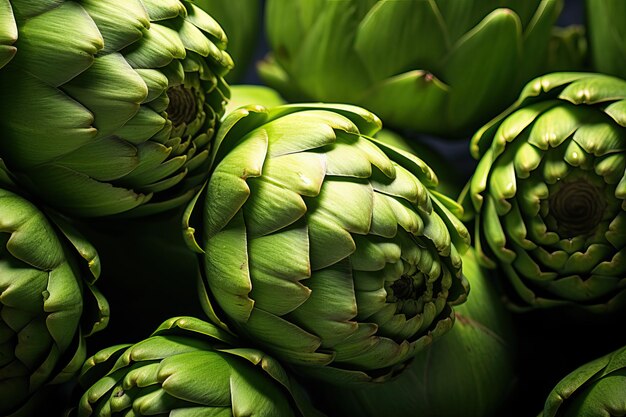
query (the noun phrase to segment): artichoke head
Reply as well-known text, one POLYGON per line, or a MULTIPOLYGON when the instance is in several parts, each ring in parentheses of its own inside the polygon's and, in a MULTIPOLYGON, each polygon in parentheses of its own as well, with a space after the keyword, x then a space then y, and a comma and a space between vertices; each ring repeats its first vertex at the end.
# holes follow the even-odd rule
POLYGON ((85 337, 106 326, 108 319, 108 303, 92 286, 100 272, 99 258, 94 248, 58 218, 54 223, 28 201, 12 192, 0 188, 0 415, 8 415, 18 410, 46 384, 55 384, 67 381, 78 372, 86 356, 85 337))
POLYGON ((489 272, 478 264, 474 251, 470 249, 463 256, 463 271, 471 286, 471 294, 467 302, 455 308, 456 322, 451 331, 416 356, 405 371, 389 382, 353 389, 319 384, 310 386, 321 406, 327 405, 330 416, 378 417, 387 415, 397 417, 433 416, 440 417, 484 417, 495 416, 498 409, 507 399, 512 390, 516 376, 514 371, 515 347, 511 314, 500 301, 500 296, 489 272))
POLYGON ((562 0, 431 0, 386 1, 382 0, 267 0, 266 23, 268 41, 273 52, 258 65, 261 78, 291 101, 314 101, 350 103, 365 107, 380 116, 388 126, 453 138, 465 138, 512 103, 524 83, 544 72, 552 26, 555 22, 562 6, 562 0))
POLYGON ((483 262, 493 267, 499 265, 506 278, 503 282, 510 304, 520 309, 566 306, 580 307, 591 312, 614 310, 623 305, 626 298, 626 152, 626 81, 605 75, 589 73, 553 73, 536 79, 527 85, 516 104, 476 133, 472 141, 472 153, 480 159, 471 181, 468 195, 476 212, 476 246, 483 262))
POLYGON ((155 415, 214 416, 303 417, 320 415, 304 401, 301 390, 276 360, 255 349, 238 347, 237 340, 230 334, 210 324, 192 317, 176 317, 166 321, 148 338, 132 345, 116 345, 102 350, 88 359, 83 367, 79 381, 85 392, 71 415, 82 416, 142 416, 155 415))
POLYGON ((370 138, 381 128, 380 120, 368 111, 349 105, 281 105, 268 110, 259 106, 244 107, 234 111, 224 121, 217 138, 213 171, 195 212, 201 223, 186 231, 191 243, 203 254, 206 310, 277 357, 297 367, 300 372, 336 383, 384 381, 402 369, 410 358, 452 327, 454 318, 452 305, 465 301, 469 286, 461 272, 461 252, 468 246, 468 232, 454 214, 460 206, 436 192, 437 176, 421 159, 370 138), (198 238, 193 241, 193 230, 198 230, 198 238))
POLYGON ((233 63, 225 50, 226 36, 216 21, 188 0, 125 0, 43 1, 11 0, 18 36, 14 44, 15 56, 0 72, 0 109, 3 115, 0 125, 0 155, 19 183, 32 193, 60 211, 77 216, 91 217, 125 213, 131 210, 138 215, 162 211, 179 205, 191 198, 195 189, 205 180, 212 137, 228 97, 228 88, 223 78, 233 63))

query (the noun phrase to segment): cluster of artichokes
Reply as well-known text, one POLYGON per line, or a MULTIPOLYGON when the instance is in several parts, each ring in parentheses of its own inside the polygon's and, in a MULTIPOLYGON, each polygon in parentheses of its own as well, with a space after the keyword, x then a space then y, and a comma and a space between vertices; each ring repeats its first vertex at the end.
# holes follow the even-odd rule
POLYGON ((558 17, 571 0, 263 0, 0 0, 0 416, 260 416, 275 417, 392 416, 619 415, 626 413, 626 340, 612 326, 626 315, 626 37, 624 0, 586 1, 584 26, 556 27, 558 17), (258 76, 269 86, 237 84, 258 76))

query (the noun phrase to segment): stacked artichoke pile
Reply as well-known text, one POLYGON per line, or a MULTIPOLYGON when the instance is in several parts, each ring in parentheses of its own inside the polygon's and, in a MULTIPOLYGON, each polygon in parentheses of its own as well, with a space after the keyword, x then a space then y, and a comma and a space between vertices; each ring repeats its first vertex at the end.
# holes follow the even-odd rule
POLYGON ((597 416, 626 414, 626 338, 612 327, 626 315, 626 61, 623 0, 587 1, 584 26, 556 27, 558 17, 576 7, 571 0, 229 0, 0 0, 0 416, 383 416, 597 416), (236 83, 262 79, 269 87, 236 83))

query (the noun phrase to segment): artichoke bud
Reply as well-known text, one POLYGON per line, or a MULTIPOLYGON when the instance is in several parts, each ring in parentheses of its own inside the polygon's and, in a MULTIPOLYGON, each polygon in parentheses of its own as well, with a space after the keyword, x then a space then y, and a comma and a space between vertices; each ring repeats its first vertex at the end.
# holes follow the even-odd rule
POLYGON ((0 306, 0 414, 8 415, 32 404, 40 391, 51 384, 58 384, 70 380, 79 370, 86 355, 84 337, 106 326, 108 318, 108 304, 92 285, 99 275, 99 260, 94 248, 58 217, 53 222, 26 199, 0 188, 0 306))
MULTIPOLYGON (((206 311, 217 320, 225 319, 228 325, 305 374, 338 383, 355 383, 386 380, 397 373, 418 351, 451 328, 455 316, 451 306, 464 302, 469 288, 461 272, 461 253, 468 246, 468 232, 453 213, 459 206, 435 194, 436 176, 421 159, 371 138, 381 127, 378 117, 358 107, 341 105, 279 105, 268 110, 259 106, 242 107, 226 117, 217 136, 219 145, 214 149, 213 172, 207 184, 201 216, 203 224, 193 227, 199 231, 198 241, 190 244, 203 252, 206 311)), ((186 236, 193 235, 191 227, 186 236)))
POLYGON ((480 159, 470 184, 469 195, 477 213, 477 246, 482 259, 493 266, 498 262, 507 277, 504 287, 511 306, 521 310, 551 307, 572 307, 592 312, 606 312, 621 308, 626 298, 626 282, 623 277, 626 267, 623 262, 626 207, 624 187, 626 183, 626 81, 606 75, 587 73, 553 73, 531 81, 511 108, 478 131, 471 144, 473 154, 480 159))
POLYGON ((17 52, 0 74, 0 108, 7 112, 0 124, 4 136, 0 142, 0 155, 21 185, 59 211, 77 216, 90 217, 122 214, 138 216, 172 209, 190 199, 206 177, 213 135, 228 99, 230 89, 222 78, 234 64, 226 51, 226 36, 216 21, 188 0, 178 0, 165 3, 143 0, 133 0, 123 4, 113 0, 76 2, 60 1, 49 7, 40 8, 22 0, 12 1, 18 36, 13 46, 17 52))
POLYGON ((387 415, 397 417, 432 416, 443 417, 482 417, 495 416, 497 411, 507 400, 516 379, 514 370, 515 358, 515 344, 511 314, 500 301, 500 295, 487 271, 478 265, 474 252, 471 248, 462 256, 464 274, 471 284, 471 295, 467 302, 455 308, 456 323, 450 332, 429 346, 412 360, 405 370, 394 379, 383 384, 371 384, 365 387, 339 387, 328 384, 311 384, 307 386, 315 402, 331 416, 376 417, 387 415))
POLYGON ((610 353, 582 365, 561 379, 549 394, 545 402, 544 407, 538 417, 564 417, 584 415, 601 415, 607 413, 617 415, 626 413, 626 406, 623 393, 626 389, 626 347, 622 347, 610 353))
POLYGON ((451 1, 320 0, 313 2, 302 0, 267 0, 265 15, 268 43, 271 49, 269 56, 258 64, 258 71, 265 84, 276 89, 290 101, 312 101, 349 103, 365 107, 379 115, 390 127, 450 138, 466 138, 513 102, 521 87, 532 78, 546 72, 551 32, 563 4, 563 0, 451 1))
POLYGON ((69 413, 75 416, 108 415, 175 415, 179 414, 238 416, 242 415, 300 417, 320 415, 307 402, 301 389, 276 360, 255 349, 238 347, 236 340, 228 333, 210 324, 192 317, 175 317, 164 322, 150 337, 132 345, 117 345, 104 349, 87 359, 78 382, 85 391, 77 407, 69 413))

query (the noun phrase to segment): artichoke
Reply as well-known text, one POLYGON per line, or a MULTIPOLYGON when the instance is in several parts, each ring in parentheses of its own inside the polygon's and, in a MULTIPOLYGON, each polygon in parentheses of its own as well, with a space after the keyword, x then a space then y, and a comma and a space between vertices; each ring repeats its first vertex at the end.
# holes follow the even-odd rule
POLYGON ((103 216, 133 211, 137 215, 166 210, 188 201, 206 178, 209 151, 214 129, 224 110, 229 90, 222 77, 233 64, 225 50, 226 36, 216 21, 188 0, 85 0, 81 1, 55 0, 40 1, 10 0, 18 31, 15 56, 0 72, 0 132, 0 155, 19 183, 48 204, 63 212, 78 216, 103 216))
POLYGON ((310 100, 330 102, 345 102, 360 105, 378 114, 388 125, 448 137, 468 137, 481 125, 503 110, 512 102, 525 82, 543 73, 551 31, 562 6, 562 0, 505 0, 495 1, 473 0, 421 0, 399 1, 373 0, 268 0, 266 8, 266 30, 272 53, 259 67, 261 78, 290 100, 310 100))
POLYGON ((478 131, 471 141, 471 152, 480 159, 467 191, 477 215, 475 244, 483 263, 491 267, 500 266, 506 277, 502 282, 511 307, 522 310, 563 306, 577 307, 569 311, 607 312, 623 306, 626 295, 626 212, 626 81, 606 75, 590 73, 554 73, 535 79, 526 86, 519 99, 511 108, 478 131))
POLYGON ((105 299, 92 287, 100 272, 99 258, 94 248, 58 217, 53 222, 28 201, 12 192, 0 187, 0 227, 2 243, 0 247, 0 415, 7 415, 17 411, 23 406, 47 384, 57 384, 67 381, 78 372, 86 356, 85 337, 106 326, 108 315, 108 306, 105 299))
POLYGON ((13 16, 11 4, 8 0, 0 0, 0 69, 4 66, 12 59, 16 52, 16 48, 13 45, 17 39, 17 27, 13 16))
POLYGON ((418 355, 404 372, 390 382, 359 390, 320 386, 312 386, 323 399, 323 403, 329 405, 328 415, 359 417, 378 417, 387 415, 397 417, 429 416, 446 417, 486 417, 494 415, 510 394, 514 380, 514 348, 511 316, 499 299, 499 295, 486 271, 479 266, 472 249, 463 255, 463 270, 472 288, 468 301, 455 309, 456 322, 452 330, 418 355))
POLYGON ((548 396, 545 403, 544 408, 538 417, 574 417, 583 416, 587 417, 618 416, 626 414, 626 346, 611 353, 583 365, 569 374, 558 383, 548 396))
POLYGON ((258 0, 195 0, 195 4, 217 19, 225 31, 228 37, 228 52, 232 56, 235 66, 225 77, 228 82, 238 82, 244 77, 252 60, 259 38, 259 30, 261 22, 262 2, 258 0))
POLYGON ((336 383, 360 383, 384 381, 402 369, 410 358, 452 327, 454 318, 452 306, 465 300, 469 287, 461 272, 461 252, 467 247, 469 235, 457 216, 461 207, 434 190, 438 180, 432 170, 417 157, 368 138, 382 127, 379 118, 358 107, 337 104, 281 105, 268 110, 259 106, 243 107, 228 115, 217 136, 213 170, 197 212, 189 205, 188 217, 194 214, 202 223, 186 231, 190 244, 204 254, 205 310, 216 320, 224 318, 226 324, 270 353, 297 368, 301 373, 336 383), (199 229, 197 242, 192 234, 199 229))
POLYGON ((594 70, 623 78, 626 78, 626 24, 626 3, 622 0, 610 0, 598 1, 586 0, 586 15, 591 64, 594 70))
POLYGON ((73 414, 79 416, 144 416, 148 415, 207 416, 303 417, 321 415, 308 405, 302 392, 276 360, 255 349, 237 347, 237 341, 228 333, 208 323, 192 317, 177 317, 166 321, 148 338, 133 345, 116 345, 99 352, 85 362, 79 381, 86 390, 73 414))

